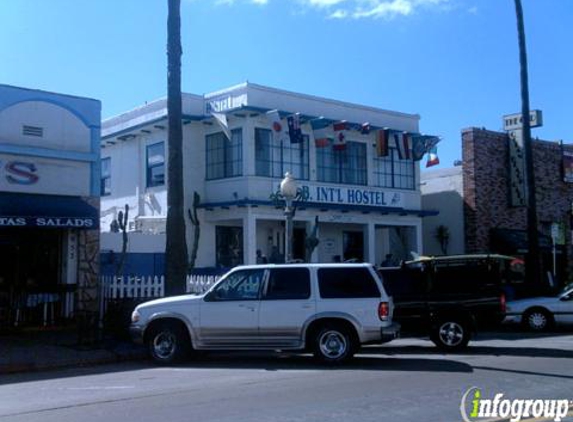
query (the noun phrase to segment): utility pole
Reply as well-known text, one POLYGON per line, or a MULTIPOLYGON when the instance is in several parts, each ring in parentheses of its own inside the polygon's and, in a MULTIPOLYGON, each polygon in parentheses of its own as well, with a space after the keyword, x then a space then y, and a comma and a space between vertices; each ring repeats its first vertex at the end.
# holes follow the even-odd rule
POLYGON ((524 154, 527 189, 527 217, 528 251, 526 259, 526 281, 530 287, 536 286, 541 280, 541 272, 539 256, 539 241, 535 181, 531 135, 529 94, 528 83, 528 72, 526 46, 522 4, 520 0, 515 0, 518 35, 520 66, 521 93, 522 111, 521 113, 523 122, 522 128, 523 132, 524 154))

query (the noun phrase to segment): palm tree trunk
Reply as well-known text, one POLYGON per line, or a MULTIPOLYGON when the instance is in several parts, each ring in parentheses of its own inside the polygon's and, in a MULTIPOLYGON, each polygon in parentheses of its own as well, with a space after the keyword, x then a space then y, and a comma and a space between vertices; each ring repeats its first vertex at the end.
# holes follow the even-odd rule
POLYGON ((168 68, 168 95, 167 99, 168 119, 168 176, 166 240, 166 268, 165 295, 183 294, 186 290, 185 286, 187 262, 187 251, 184 209, 182 142, 182 107, 181 84, 181 57, 182 53, 181 40, 180 0, 168 0, 168 39, 167 46, 168 68))
POLYGON ((515 0, 518 34, 520 65, 521 95, 523 124, 522 128, 523 132, 524 150, 524 154, 526 170, 527 192, 527 222, 528 244, 528 253, 526 261, 526 279, 530 287, 538 287, 541 280, 541 276, 539 256, 539 243, 536 196, 532 143, 531 139, 529 93, 528 86, 528 72, 525 33, 521 0, 515 0))

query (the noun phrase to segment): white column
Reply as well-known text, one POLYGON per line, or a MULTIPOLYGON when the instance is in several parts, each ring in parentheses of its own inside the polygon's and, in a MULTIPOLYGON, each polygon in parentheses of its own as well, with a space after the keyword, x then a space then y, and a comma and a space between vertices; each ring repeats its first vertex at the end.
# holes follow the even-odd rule
POLYGON ((252 118, 243 118, 239 120, 238 126, 240 127, 242 124, 242 138, 243 176, 248 176, 255 175, 255 148, 254 127, 252 118))
POLYGON ((372 223, 368 223, 366 226, 366 241, 365 239, 366 247, 366 251, 367 255, 366 256, 366 261, 376 265, 377 260, 375 247, 376 243, 375 232, 375 225, 372 223))
POLYGON ((243 219, 243 248, 244 254, 243 258, 244 264, 249 265, 257 264, 256 263, 256 217, 252 214, 250 209, 248 209, 247 214, 243 219))

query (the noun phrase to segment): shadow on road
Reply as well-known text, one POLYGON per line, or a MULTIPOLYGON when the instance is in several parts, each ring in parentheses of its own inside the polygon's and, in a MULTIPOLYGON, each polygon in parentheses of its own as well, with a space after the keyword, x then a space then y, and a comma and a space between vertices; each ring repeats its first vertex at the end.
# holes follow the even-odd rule
MULTIPOLYGON (((288 371, 343 370, 384 371, 472 373, 472 367, 464 363, 442 358, 433 359, 421 358, 404 358, 380 356, 370 356, 358 355, 348 363, 337 366, 331 366, 318 363, 311 355, 305 355, 286 353, 260 352, 210 352, 197 354, 181 364, 169 366, 173 368, 186 369, 219 369, 242 370, 288 371)), ((99 375, 103 374, 163 368, 148 360, 149 361, 129 362, 118 364, 102 365, 40 372, 13 374, 0 377, 0 385, 82 376, 99 375)))
POLYGON ((396 355, 426 355, 465 356, 473 355, 484 356, 503 356, 560 358, 573 359, 573 350, 555 349, 550 348, 517 346, 513 347, 495 346, 480 346, 478 342, 471 342, 467 349, 454 353, 445 353, 433 345, 423 346, 412 345, 406 346, 394 346, 372 347, 363 348, 361 353, 366 354, 381 354, 393 356, 396 355))
POLYGON ((213 369, 223 368, 228 369, 260 369, 269 371, 288 370, 348 370, 427 372, 460 372, 465 373, 472 372, 471 366, 464 363, 448 359, 408 358, 402 358, 382 356, 368 356, 361 353, 349 362, 341 365, 333 366, 318 363, 312 356, 286 353, 245 353, 209 352, 185 363, 182 367, 202 369, 206 368, 213 369))

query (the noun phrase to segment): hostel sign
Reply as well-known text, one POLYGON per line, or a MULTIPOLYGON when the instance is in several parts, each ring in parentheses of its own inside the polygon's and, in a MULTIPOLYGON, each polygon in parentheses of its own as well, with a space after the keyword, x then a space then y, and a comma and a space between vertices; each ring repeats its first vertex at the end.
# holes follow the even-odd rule
POLYGON ((300 186, 302 200, 308 202, 330 204, 358 205, 363 206, 373 206, 399 208, 404 206, 404 200, 402 192, 393 192, 369 187, 359 188, 354 187, 334 186, 306 184, 300 186))
POLYGON ((309 196, 309 201, 325 203, 333 203, 355 205, 364 205, 390 207, 402 207, 402 197, 400 193, 390 192, 369 188, 332 187, 317 185, 319 186, 303 186, 303 190, 308 188, 309 196))

